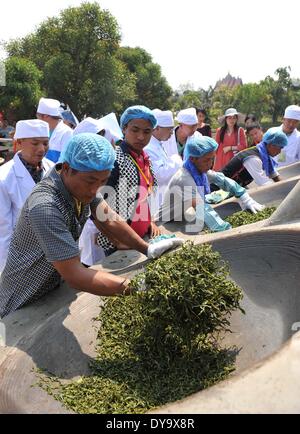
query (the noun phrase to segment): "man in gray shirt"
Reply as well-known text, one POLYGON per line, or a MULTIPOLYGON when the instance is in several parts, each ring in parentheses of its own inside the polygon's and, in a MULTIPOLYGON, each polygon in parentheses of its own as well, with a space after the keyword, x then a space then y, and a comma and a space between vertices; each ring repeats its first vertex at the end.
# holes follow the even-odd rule
POLYGON ((115 212, 110 209, 102 197, 96 199, 96 194, 99 188, 106 183, 115 162, 115 151, 109 142, 103 137, 93 134, 79 134, 71 139, 61 156, 61 163, 56 165, 34 189, 24 205, 14 232, 10 246, 6 266, 0 278, 0 314, 1 318, 29 303, 34 301, 60 285, 62 279, 75 289, 101 296, 109 296, 119 294, 126 294, 129 282, 123 278, 106 273, 85 268, 80 261, 80 254, 77 242, 86 221, 91 214, 98 228, 113 241, 118 248, 136 249, 151 258, 157 258, 165 251, 183 242, 178 239, 166 239, 150 245, 138 236, 115 212))
POLYGON ((193 225, 189 225, 190 231, 202 231, 204 223, 212 232, 218 232, 231 229, 230 224, 222 220, 215 210, 206 202, 206 195, 210 194, 210 184, 214 183, 221 189, 236 197, 242 209, 248 209, 254 213, 261 211, 264 207, 252 199, 243 187, 231 179, 225 177, 223 173, 211 171, 218 146, 217 142, 212 138, 204 136, 193 136, 186 142, 185 155, 186 159, 183 165, 172 178, 169 184, 164 197, 164 201, 157 217, 160 221, 167 222, 172 220, 179 221, 184 221, 193 222, 196 218, 197 222, 193 225))

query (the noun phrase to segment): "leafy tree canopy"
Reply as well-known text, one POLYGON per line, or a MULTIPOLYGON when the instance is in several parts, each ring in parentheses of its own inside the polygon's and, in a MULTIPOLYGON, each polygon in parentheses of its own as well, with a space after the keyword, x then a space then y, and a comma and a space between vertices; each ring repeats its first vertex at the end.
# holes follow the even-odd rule
POLYGON ((99 116, 118 109, 126 99, 131 99, 135 97, 135 78, 115 56, 119 48, 120 38, 120 32, 116 19, 107 11, 101 9, 98 3, 84 3, 79 7, 71 7, 63 10, 58 17, 48 19, 40 25, 36 31, 22 39, 11 41, 5 45, 9 55, 22 57, 30 60, 43 72, 42 81, 42 86, 45 96, 59 99, 72 107, 73 111, 80 117, 86 114, 99 116))
POLYGON ((6 87, 0 87, 0 107, 5 107, 7 117, 12 120, 26 119, 27 118, 35 117, 37 103, 42 94, 40 84, 42 74, 33 62, 22 58, 13 57, 6 60, 5 64, 6 72, 6 87))
POLYGON ((154 63, 150 54, 140 47, 130 48, 132 47, 121 47, 118 52, 118 57, 127 67, 130 72, 136 76, 136 97, 134 100, 128 101, 128 104, 142 104, 150 107, 151 108, 158 108, 165 110, 170 108, 170 103, 169 99, 172 94, 172 90, 164 76, 162 76, 161 68, 158 64, 154 63))

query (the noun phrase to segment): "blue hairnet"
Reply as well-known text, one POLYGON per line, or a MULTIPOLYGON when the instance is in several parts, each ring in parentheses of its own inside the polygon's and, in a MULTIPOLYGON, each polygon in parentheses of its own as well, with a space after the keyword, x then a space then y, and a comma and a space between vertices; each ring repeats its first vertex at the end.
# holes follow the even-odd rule
POLYGON ((143 119, 148 120, 151 124, 153 128, 156 128, 157 124, 157 120, 153 113, 150 109, 145 106, 139 105, 135 106, 133 106, 126 109, 124 113, 122 115, 120 121, 120 125, 122 129, 132 120, 135 119, 143 119))
POLYGON ((184 155, 184 160, 187 160, 191 157, 201 157, 206 154, 217 150, 218 146, 218 144, 215 140, 211 138, 206 136, 195 135, 188 138, 185 148, 184 155))
POLYGON ((81 172, 100 171, 111 170, 113 169, 116 157, 115 151, 110 143, 104 137, 90 133, 83 133, 73 136, 72 138, 62 152, 59 161, 61 163, 67 162, 70 166, 72 168, 81 172))
POLYGON ((264 134, 262 142, 266 144, 271 144, 281 148, 283 148, 288 144, 288 140, 286 134, 284 133, 280 127, 275 127, 271 128, 264 134))

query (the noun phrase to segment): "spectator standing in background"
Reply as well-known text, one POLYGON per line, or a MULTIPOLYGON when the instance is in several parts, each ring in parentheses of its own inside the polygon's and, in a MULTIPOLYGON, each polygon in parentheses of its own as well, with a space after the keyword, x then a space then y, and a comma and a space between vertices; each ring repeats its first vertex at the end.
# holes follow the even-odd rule
POLYGON ((247 114, 245 120, 245 132, 247 140, 247 146, 249 147, 253 146, 253 142, 252 141, 251 136, 248 135, 247 131, 248 127, 249 127, 255 123, 258 123, 257 119, 255 115, 250 113, 251 114, 247 114))
POLYGON ((249 147, 255 146, 261 142, 263 137, 263 132, 262 128, 259 123, 255 122, 256 123, 248 124, 248 125, 246 129, 247 142, 248 142, 249 147))
POLYGON ((246 115, 245 122, 245 126, 246 128, 252 124, 257 122, 257 119, 255 115, 250 113, 251 114, 246 115))
POLYGON ((237 112, 236 108, 229 108, 225 113, 225 115, 219 118, 219 122, 224 124, 223 126, 217 130, 216 136, 216 140, 219 146, 216 153, 216 158, 214 168, 215 171, 221 171, 223 167, 225 167, 233 157, 237 153, 247 148, 246 136, 243 128, 239 127, 239 123, 243 121, 243 115, 237 112))
POLYGON ((196 112, 198 120, 198 126, 197 131, 203 135, 204 136, 212 137, 212 134, 210 125, 205 123, 207 117, 207 113, 206 110, 198 108, 197 107, 196 112))

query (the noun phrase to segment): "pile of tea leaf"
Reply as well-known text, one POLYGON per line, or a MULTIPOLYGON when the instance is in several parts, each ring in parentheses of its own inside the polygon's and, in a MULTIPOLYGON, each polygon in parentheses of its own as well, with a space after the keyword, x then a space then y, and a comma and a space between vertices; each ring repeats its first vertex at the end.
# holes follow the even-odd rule
POLYGON ((247 211, 241 211, 233 214, 225 219, 228 223, 230 223, 233 228, 258 222, 269 218, 275 212, 276 208, 277 207, 266 207, 266 208, 256 214, 252 214, 251 212, 247 211))
POLYGON ((196 246, 188 241, 181 249, 150 263, 145 270, 131 281, 132 295, 127 297, 107 298, 98 318, 101 324, 98 334, 97 356, 92 365, 93 375, 68 384, 62 384, 59 380, 51 378, 43 378, 40 385, 68 408, 78 413, 139 414, 180 399, 224 380, 234 369, 234 356, 233 351, 221 349, 218 334, 229 329, 230 314, 235 310, 241 310, 240 303, 242 296, 241 290, 229 277, 229 269, 227 264, 223 262, 218 252, 214 252, 209 245, 196 246), (138 291, 143 287, 147 291, 138 291))

